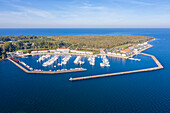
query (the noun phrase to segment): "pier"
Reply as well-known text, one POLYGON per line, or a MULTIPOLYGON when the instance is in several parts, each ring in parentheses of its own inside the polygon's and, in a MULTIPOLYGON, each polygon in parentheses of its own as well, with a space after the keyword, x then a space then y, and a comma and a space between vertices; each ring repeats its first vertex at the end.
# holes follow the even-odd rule
POLYGON ((145 69, 138 70, 128 71, 115 73, 107 74, 98 75, 90 76, 81 77, 73 78, 68 79, 71 81, 83 80, 95 78, 106 77, 120 75, 133 73, 142 72, 152 71, 160 69, 163 69, 164 68, 161 64, 157 59, 155 56, 143 53, 138 53, 140 54, 151 57, 155 62, 156 63, 158 67, 149 68, 145 69))
POLYGON ((29 73, 36 74, 34 73, 41 74, 57 74, 66 73, 75 72, 86 71, 88 69, 73 69, 71 70, 58 71, 31 71, 27 72, 29 73))
POLYGON ((128 58, 129 60, 140 61, 142 60, 140 59, 132 58, 128 58))
POLYGON ((24 71, 24 72, 29 73, 29 71, 20 65, 9 58, 8 59, 8 60, 15 64, 17 66, 24 71))
POLYGON ((8 60, 15 64, 17 66, 25 72, 27 73, 38 74, 56 74, 65 73, 76 72, 85 71, 88 69, 82 69, 84 68, 80 69, 82 68, 68 70, 58 71, 30 71, 25 68, 16 62, 12 60, 9 58, 8 59, 8 60))

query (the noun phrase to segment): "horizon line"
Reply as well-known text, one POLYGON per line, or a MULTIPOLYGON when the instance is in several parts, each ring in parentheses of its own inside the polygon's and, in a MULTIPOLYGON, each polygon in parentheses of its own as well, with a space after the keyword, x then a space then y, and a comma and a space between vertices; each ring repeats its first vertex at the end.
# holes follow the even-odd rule
POLYGON ((70 27, 66 28, 68 27, 62 28, 63 27, 59 28, 60 27, 56 28, 58 27, 54 28, 48 28, 50 27, 44 28, 46 27, 42 28, 37 28, 39 27, 36 28, 32 27, 34 28, 29 27, 31 28, 22 27, 24 28, 0 28, 1 29, 170 29, 170 27, 125 27, 127 28, 123 27, 122 28, 120 27, 112 27, 114 28, 106 27, 102 27, 98 28, 94 27, 88 27, 90 28, 84 27, 85 28, 81 27, 74 27, 72 28, 70 27))

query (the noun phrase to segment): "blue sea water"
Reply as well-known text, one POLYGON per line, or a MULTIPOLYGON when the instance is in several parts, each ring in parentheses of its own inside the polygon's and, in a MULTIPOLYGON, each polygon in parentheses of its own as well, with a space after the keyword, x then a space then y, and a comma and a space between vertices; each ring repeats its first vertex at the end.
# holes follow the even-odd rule
POLYGON ((66 65, 59 66, 56 64, 61 63, 62 58, 64 58, 64 55, 59 56, 58 60, 53 63, 53 64, 46 67, 43 67, 42 64, 47 61, 53 57, 55 56, 53 55, 51 55, 51 57, 42 61, 38 63, 37 64, 37 60, 43 55, 38 55, 36 56, 31 56, 28 58, 15 58, 18 60, 24 62, 28 65, 32 67, 34 69, 40 69, 45 71, 49 71, 49 70, 53 71, 57 71, 59 68, 59 70, 64 69, 79 68, 81 67, 87 69, 87 71, 80 72, 75 74, 76 73, 72 74, 71 73, 71 77, 75 77, 86 76, 93 75, 104 74, 120 72, 127 71, 142 69, 154 67, 157 67, 156 63, 153 61, 151 57, 143 56, 144 55, 140 55, 134 56, 141 59, 141 61, 135 61, 118 58, 112 57, 107 57, 110 63, 110 67, 100 67, 100 63, 102 63, 102 61, 101 57, 98 58, 97 56, 95 59, 95 65, 93 66, 90 65, 88 59, 88 57, 82 56, 80 60, 85 62, 85 64, 81 65, 74 64, 74 60, 75 60, 77 56, 76 55, 72 55, 72 56, 66 65), (149 63, 149 64, 147 63, 148 61, 149 63), (145 65, 142 64, 146 63, 145 64, 145 65), (55 66, 57 67, 54 67, 55 66), (99 71, 96 71, 97 70, 99 71))
MULTIPOLYGON (((96 64, 94 67, 90 66, 85 58, 86 63, 82 67, 89 69, 85 72, 81 72, 62 74, 53 75, 39 74, 27 74, 13 64, 9 60, 0 61, 0 112, 4 113, 13 112, 26 112, 41 113, 46 112, 51 113, 55 112, 84 113, 91 112, 95 113, 106 112, 114 112, 118 113, 127 112, 133 113, 140 112, 144 113, 149 112, 164 112, 166 113, 170 111, 170 58, 170 45, 170 29, 89 29, 84 29, 0 29, 0 36, 11 35, 43 35, 47 36, 68 35, 97 35, 101 34, 106 35, 132 35, 153 36, 157 40, 150 42, 154 47, 147 50, 145 52, 156 56, 165 68, 164 69, 150 72, 136 73, 118 76, 107 77, 103 78, 92 79, 81 81, 71 82, 68 80, 70 77, 74 77, 91 75, 108 73, 139 69, 156 66, 151 58, 140 55, 136 56, 142 60, 139 62, 135 61, 125 60, 117 58, 108 57, 111 67, 107 68, 100 68, 99 64, 101 61, 100 59, 96 59, 96 64)), ((31 65, 37 67, 41 67, 36 62, 37 56, 26 59, 20 59, 31 65)), ((65 68, 69 68, 70 66, 74 66, 73 62, 76 56, 73 56, 65 68)))

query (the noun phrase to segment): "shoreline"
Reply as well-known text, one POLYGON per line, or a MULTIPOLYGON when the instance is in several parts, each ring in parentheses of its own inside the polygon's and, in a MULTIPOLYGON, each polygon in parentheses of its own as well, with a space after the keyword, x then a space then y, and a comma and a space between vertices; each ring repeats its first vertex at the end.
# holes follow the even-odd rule
POLYGON ((77 55, 82 56, 95 56, 95 55, 99 56, 104 55, 112 57, 120 58, 127 59, 134 56, 135 55, 136 55, 154 46, 149 44, 149 47, 146 48, 141 50, 136 53, 133 54, 129 56, 123 57, 125 56, 121 56, 106 54, 94 54, 92 55, 84 54, 70 53, 42 53, 28 54, 24 54, 17 57, 31 56, 44 55, 48 55, 46 54, 53 55, 74 55, 79 56, 77 55))
MULTIPOLYGON (((153 45, 149 44, 149 47, 145 48, 141 50, 136 53, 133 54, 129 56, 123 57, 124 56, 111 55, 105 54, 105 55, 118 58, 128 59, 129 58, 139 54, 144 51, 148 49, 153 47, 153 45)), ((157 40, 155 38, 149 41, 147 41, 147 43, 152 41, 157 40)))
MULTIPOLYGON (((67 55, 65 54, 74 55, 87 56, 103 55, 105 55, 113 57, 127 59, 136 55, 154 46, 150 44, 148 45, 150 46, 141 50, 136 53, 133 54, 129 56, 121 56, 106 54, 95 54, 91 55, 87 54, 83 54, 71 53, 41 53, 27 54, 29 53, 21 55, 19 56, 21 57, 28 56, 33 55, 31 56, 42 55, 48 54, 51 55, 67 55)), ((149 41, 147 41, 147 43, 152 41, 157 40, 155 38, 149 41)))
MULTIPOLYGON (((150 57, 154 60, 158 67, 149 68, 137 70, 128 71, 115 73, 105 74, 99 75, 95 75, 82 77, 70 78, 69 81, 74 81, 83 80, 96 78, 105 77, 113 76, 127 74, 140 72, 144 72, 157 70, 162 69, 164 68, 157 58, 155 56, 148 54, 144 53, 140 53, 152 47, 154 46, 149 44, 150 46, 144 49, 143 49, 135 54, 131 55, 132 56, 126 57, 117 56, 109 55, 115 57, 128 59, 129 57, 133 57, 135 55, 140 54, 150 57)), ((156 40, 155 38, 152 40, 148 41, 148 42, 156 40)))
MULTIPOLYGON (((79 80, 92 78, 96 78, 100 77, 109 76, 116 75, 125 74, 137 72, 147 71, 151 70, 149 71, 160 69, 164 68, 163 67, 159 61, 157 60, 155 56, 143 53, 141 53, 141 52, 146 50, 154 46, 149 44, 149 46, 131 55, 126 57, 113 55, 105 54, 97 54, 93 55, 85 54, 69 53, 43 53, 29 54, 25 54, 18 56, 20 57, 31 56, 29 55, 33 56, 38 55, 43 55, 47 54, 52 55, 75 55, 86 56, 84 57, 88 56, 92 56, 105 55, 107 56, 120 58, 127 59, 134 56, 134 55, 141 54, 147 56, 152 57, 152 58, 158 66, 158 67, 151 68, 139 70, 130 71, 126 72, 115 73, 102 75, 96 75, 84 77, 71 78, 69 79, 70 81, 79 80)), ((28 73, 32 73, 47 74, 54 74, 65 73, 72 72, 85 71, 88 69, 76 69, 61 71, 31 71, 25 68, 19 64, 8 58, 7 59, 9 60, 25 72, 28 73)), ((148 41, 148 42, 156 40, 155 39, 155 38, 152 40, 148 41)))
MULTIPOLYGON (((31 55, 33 56, 36 55, 42 55, 46 54, 57 55, 64 55, 68 54, 73 55, 90 56, 103 55, 105 55, 113 57, 122 58, 127 59, 134 56, 135 55, 139 54, 144 55, 150 57, 154 60, 157 65, 157 67, 155 67, 143 69, 129 71, 114 73, 98 75, 86 76, 82 77, 70 78, 69 81, 85 80, 88 79, 104 77, 119 75, 134 73, 141 72, 153 71, 155 70, 162 69, 164 68, 155 56, 149 54, 143 53, 141 53, 141 52, 146 50, 154 46, 149 44, 149 46, 127 57, 119 56, 104 54, 99 54, 91 55, 72 53, 44 53, 28 54, 24 54, 21 56, 20 57, 31 55)), ((40 74, 56 74, 65 73, 74 72, 87 71, 87 69, 76 69, 60 71, 30 71, 18 63, 17 63, 14 61, 8 58, 6 58, 20 68, 22 70, 27 73, 40 74)), ((155 39, 151 40, 152 41, 156 40, 155 39)), ((149 40, 148 42, 150 42, 149 40)))

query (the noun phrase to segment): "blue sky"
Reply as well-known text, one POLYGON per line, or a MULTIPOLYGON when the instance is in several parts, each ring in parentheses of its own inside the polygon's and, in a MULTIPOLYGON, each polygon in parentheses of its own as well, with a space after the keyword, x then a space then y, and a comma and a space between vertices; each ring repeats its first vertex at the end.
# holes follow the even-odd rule
POLYGON ((0 28, 170 28, 170 0, 28 0, 0 0, 0 28))

